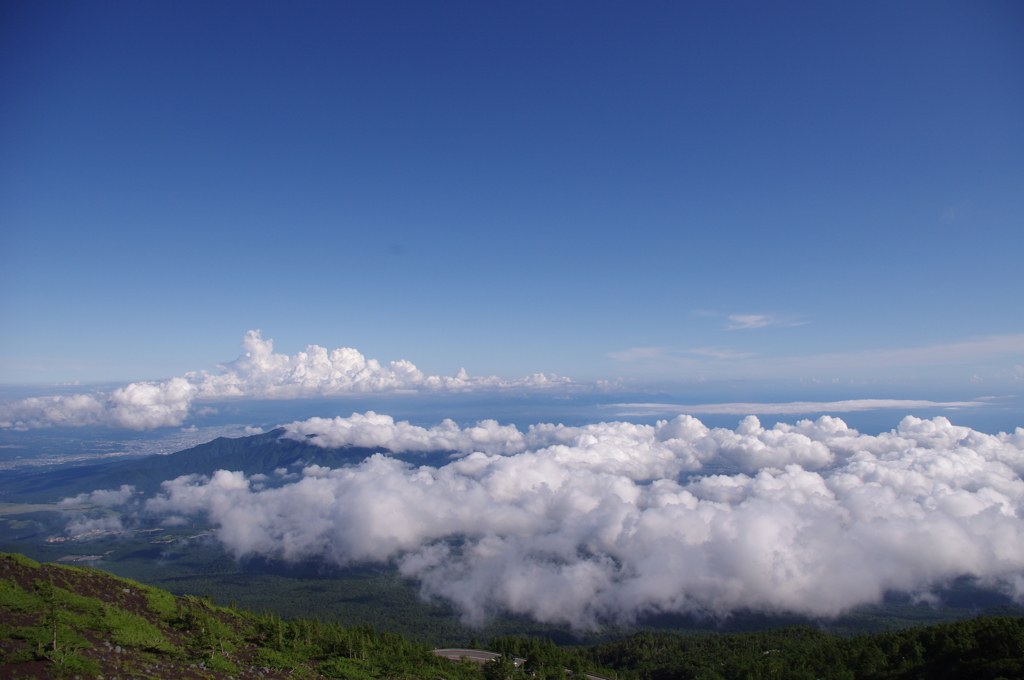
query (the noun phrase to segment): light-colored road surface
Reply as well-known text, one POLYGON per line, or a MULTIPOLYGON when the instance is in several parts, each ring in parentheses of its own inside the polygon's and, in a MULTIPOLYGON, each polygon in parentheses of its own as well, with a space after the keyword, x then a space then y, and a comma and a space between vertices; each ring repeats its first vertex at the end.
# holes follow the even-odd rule
MULTIPOLYGON (((435 649, 434 654, 445 657, 454 661, 459 661, 464 657, 481 664, 500 657, 501 655, 496 653, 479 650, 455 648, 447 649, 435 649)), ((522 665, 526 660, 522 658, 514 657, 516 666, 522 665)))

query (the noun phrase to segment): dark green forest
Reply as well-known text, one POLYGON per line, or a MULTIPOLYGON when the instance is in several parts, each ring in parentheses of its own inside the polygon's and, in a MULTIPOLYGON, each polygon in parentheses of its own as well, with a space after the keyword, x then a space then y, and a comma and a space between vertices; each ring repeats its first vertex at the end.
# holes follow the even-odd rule
POLYGON ((1024 619, 1012 617, 980 617, 975 619, 893 632, 845 638, 804 626, 744 634, 687 637, 669 633, 642 632, 619 641, 587 648, 585 654, 593 663, 622 671, 622 677, 640 680, 670 680, 685 679, 718 680, 774 678, 851 680, 856 679, 976 679, 1019 678, 1024 676, 1024 619))

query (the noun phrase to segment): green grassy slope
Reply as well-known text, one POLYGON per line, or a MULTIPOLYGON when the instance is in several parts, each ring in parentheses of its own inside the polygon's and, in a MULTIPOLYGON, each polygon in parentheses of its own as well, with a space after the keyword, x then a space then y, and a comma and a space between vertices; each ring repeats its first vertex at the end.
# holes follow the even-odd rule
POLYGON ((274 615, 214 606, 207 600, 191 597, 176 598, 167 592, 87 568, 40 564, 20 555, 0 554, 0 678, 57 677, 233 678, 244 679, 297 677, 366 680, 373 678, 428 678, 442 680, 482 680, 477 665, 454 663, 433 655, 429 646, 410 643, 398 634, 376 632, 368 627, 352 627, 306 620, 284 621, 274 615))

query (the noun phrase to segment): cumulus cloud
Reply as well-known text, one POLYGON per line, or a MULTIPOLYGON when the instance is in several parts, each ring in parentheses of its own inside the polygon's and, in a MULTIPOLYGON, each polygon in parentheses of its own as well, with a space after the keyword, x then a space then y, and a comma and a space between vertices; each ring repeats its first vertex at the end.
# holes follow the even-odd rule
POLYGON ((385 448, 394 453, 446 451, 465 454, 477 452, 498 455, 509 455, 526 452, 541 452, 554 457, 562 466, 593 468, 639 481, 679 476, 683 472, 699 470, 706 461, 718 458, 747 471, 755 471, 766 465, 782 466, 796 461, 812 470, 834 462, 827 448, 801 432, 791 431, 783 423, 770 430, 763 429, 755 416, 747 416, 735 431, 724 428, 709 429, 694 417, 680 416, 670 421, 660 421, 654 426, 621 422, 602 423, 577 427, 549 424, 531 425, 524 433, 514 425, 501 426, 494 420, 479 421, 474 427, 460 428, 451 419, 428 429, 371 412, 332 419, 313 418, 285 425, 283 438, 303 440, 325 448, 352 446, 385 448))
MULTIPOLYGON (((351 348, 330 350, 313 344, 292 356, 274 353, 272 339, 263 340, 259 330, 250 330, 243 341, 244 354, 234 361, 221 365, 219 373, 194 372, 159 383, 133 383, 107 394, 85 394, 32 398, 0 404, 0 427, 24 430, 41 427, 97 425, 138 430, 181 425, 189 415, 195 402, 235 399, 287 399, 373 393, 463 392, 516 389, 542 390, 573 385, 569 378, 536 374, 517 380, 469 376, 463 368, 454 376, 426 376, 410 361, 392 361, 387 367, 351 348)), ((205 407, 198 410, 199 414, 216 413, 216 409, 205 407)))
POLYGON ((411 451, 447 451, 467 453, 477 450, 492 453, 516 453, 525 449, 525 438, 514 425, 501 426, 494 420, 481 421, 474 427, 462 429, 452 420, 446 419, 438 426, 427 428, 411 425, 406 421, 397 422, 390 416, 369 411, 365 414, 354 414, 347 418, 338 417, 333 419, 317 418, 294 422, 284 426, 286 432, 283 437, 312 443, 325 448, 337 448, 351 446, 372 448, 383 447, 395 453, 411 451))
POLYGON ((454 376, 426 376, 413 364, 407 360, 393 361, 386 367, 374 359, 368 359, 355 349, 343 348, 330 351, 314 344, 292 356, 273 353, 273 340, 263 340, 259 330, 247 332, 243 342, 244 354, 236 360, 222 366, 221 374, 190 373, 185 376, 197 386, 199 399, 220 399, 238 397, 287 399, 302 397, 363 393, 439 391, 467 392, 479 389, 540 388, 571 383, 568 378, 538 374, 517 380, 503 380, 497 377, 470 377, 463 368, 454 376))
POLYGON ((764 428, 754 416, 744 418, 736 429, 710 428, 687 414, 651 426, 617 422, 575 427, 540 423, 523 431, 488 421, 463 429, 448 421, 426 429, 373 413, 290 424, 286 435, 324 446, 354 445, 460 453, 444 467, 413 466, 379 453, 341 470, 308 465, 296 482, 268 489, 239 472, 219 471, 210 477, 187 476, 165 482, 162 493, 146 502, 147 512, 175 518, 200 513, 218 525, 217 538, 238 556, 256 554, 294 560, 316 556, 339 562, 394 560, 403 574, 421 580, 424 595, 452 600, 471 624, 502 610, 587 629, 607 620, 628 621, 645 612, 726 612, 739 608, 828 616, 880 598, 889 589, 920 593, 966 573, 1024 594, 1024 429, 991 436, 941 419, 923 420, 908 416, 891 432, 867 437, 833 416, 764 428))
POLYGON ((81 394, 32 398, 0 404, 0 427, 22 429, 52 426, 70 426, 103 425, 110 427, 143 430, 159 427, 180 425, 188 415, 191 404, 197 393, 197 387, 184 378, 177 377, 160 383, 133 383, 115 390, 108 394, 81 394))

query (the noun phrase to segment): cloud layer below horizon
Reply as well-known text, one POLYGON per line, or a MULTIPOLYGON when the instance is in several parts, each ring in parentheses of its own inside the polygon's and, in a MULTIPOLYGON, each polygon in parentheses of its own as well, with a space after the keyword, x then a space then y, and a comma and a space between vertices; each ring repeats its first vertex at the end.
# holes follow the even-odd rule
MULTIPOLYGON (((515 380, 468 375, 463 369, 453 376, 426 375, 406 359, 383 364, 351 348, 327 349, 314 344, 291 356, 273 352, 273 340, 264 340, 259 330, 247 331, 242 344, 245 351, 238 359, 218 366, 219 372, 192 372, 160 382, 135 382, 111 391, 35 397, 0 402, 0 429, 26 430, 54 426, 104 426, 138 431, 183 425, 191 416, 216 409, 194 407, 198 404, 233 400, 294 399, 356 395, 411 395, 514 391, 540 393, 612 392, 624 389, 623 383, 600 380, 589 383, 577 383, 566 377, 539 373, 515 380)), ((861 399, 824 402, 732 403, 688 405, 664 404, 613 404, 619 417, 665 415, 674 413, 758 415, 831 413, 883 409, 954 409, 986 406, 990 403, 981 398, 972 401, 936 402, 921 400, 861 399)), ((1019 348, 1022 336, 1009 336, 945 347, 953 355, 1004 352, 1019 348)), ((624 361, 664 358, 666 348, 638 348, 609 355, 624 361)), ((719 359, 741 359, 752 355, 721 348, 699 348, 688 353, 719 359)), ((946 357, 937 347, 911 351, 914 356, 946 357)), ((1024 376, 1024 370, 1017 365, 1013 378, 1024 376)))
MULTIPOLYGON (((488 420, 466 429, 448 421, 427 429, 370 412, 345 418, 307 420, 286 425, 286 436, 321 446, 382 446, 394 451, 452 451, 453 461, 440 467, 413 466, 379 453, 342 470, 307 465, 296 482, 270 489, 238 472, 220 471, 209 478, 188 475, 164 483, 162 494, 146 502, 145 511, 178 523, 191 514, 205 515, 218 526, 217 537, 235 556, 264 555, 291 561, 317 557, 340 563, 394 560, 403 574, 420 579, 424 595, 453 601, 467 622, 476 624, 501 611, 589 629, 605 621, 629 621, 647 612, 727 612, 742 608, 831 616, 861 604, 878 601, 888 589, 920 594, 965 574, 1021 597, 1024 593, 1024 429, 995 436, 952 425, 944 418, 925 420, 907 416, 893 432, 864 436, 832 416, 763 428, 755 417, 744 418, 736 429, 712 428, 684 415, 652 426, 618 422, 575 427, 539 423, 523 431, 488 420)), ((115 503, 123 491, 106 494, 115 503)))
POLYGON ((273 340, 263 340, 259 330, 250 330, 243 340, 244 354, 234 361, 219 366, 221 373, 193 372, 158 383, 133 383, 112 392, 29 398, 0 404, 0 427, 22 429, 52 426, 104 425, 109 427, 139 430, 181 425, 190 414, 193 403, 232 399, 291 399, 309 397, 377 393, 458 392, 512 389, 540 390, 574 385, 569 378, 537 374, 516 380, 503 380, 497 377, 471 377, 462 369, 456 376, 426 376, 409 360, 392 361, 387 367, 351 348, 328 350, 315 344, 292 356, 273 353, 273 340))

